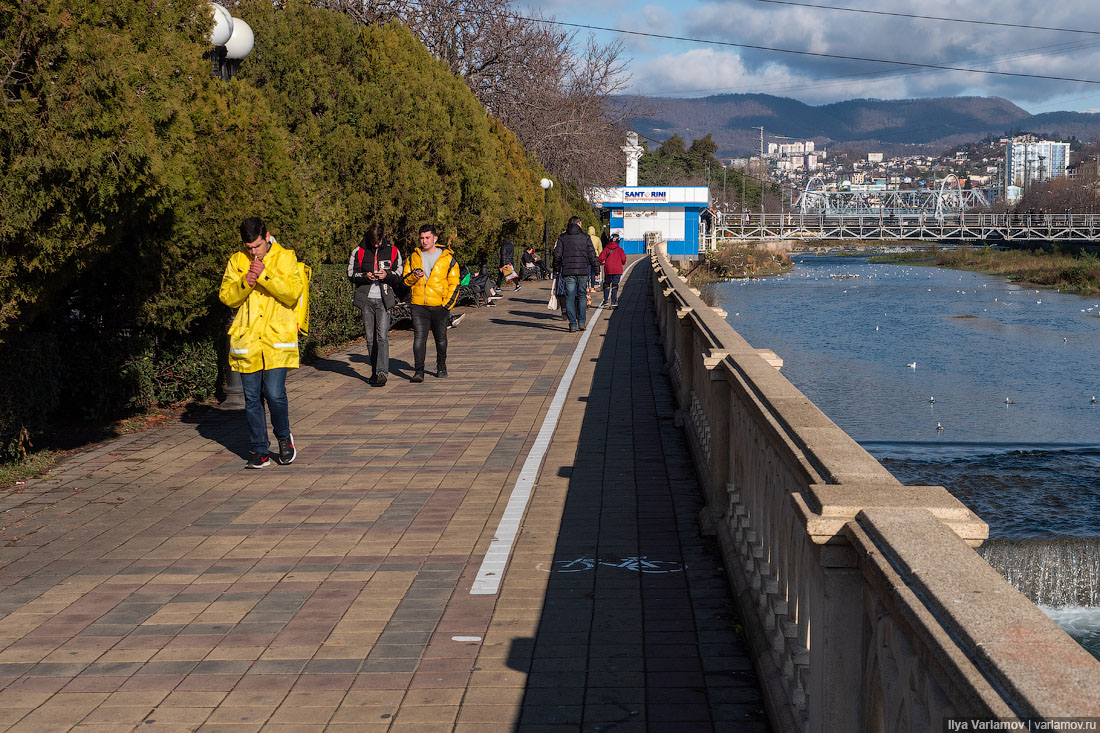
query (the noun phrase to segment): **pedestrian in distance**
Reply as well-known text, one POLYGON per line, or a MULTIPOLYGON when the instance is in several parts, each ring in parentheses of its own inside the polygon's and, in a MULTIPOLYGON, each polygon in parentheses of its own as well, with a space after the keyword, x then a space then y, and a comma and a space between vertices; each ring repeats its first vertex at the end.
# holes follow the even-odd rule
POLYGON ((239 226, 243 249, 230 255, 219 289, 219 298, 226 305, 237 310, 229 330, 229 368, 241 374, 250 442, 250 455, 246 468, 261 469, 270 465, 267 423, 264 406, 266 402, 275 436, 279 445, 278 462, 286 466, 296 459, 294 439, 290 429, 288 401, 285 383, 288 370, 299 366, 297 305, 306 285, 306 280, 294 252, 281 246, 269 232, 260 217, 249 217, 239 226))
POLYGON ((511 272, 515 274, 513 292, 520 290, 520 283, 519 272, 515 265, 515 249, 513 244, 509 238, 505 237, 500 246, 499 255, 499 270, 496 282, 497 289, 501 288, 502 282, 506 277, 507 266, 511 266, 511 272))
POLYGON ((564 286, 566 309, 570 332, 575 332, 586 327, 587 287, 590 275, 599 265, 590 237, 581 228, 581 219, 575 215, 569 219, 566 231, 557 238, 553 251, 554 259, 553 266, 556 276, 560 277, 564 286))
POLYGON ((598 261, 604 268, 602 306, 608 306, 610 297, 610 307, 617 308, 617 298, 619 286, 626 262, 626 252, 620 247, 620 236, 616 233, 612 235, 609 241, 599 256, 598 261))
POLYGON ((377 387, 383 387, 388 381, 389 361, 388 335, 391 323, 391 311, 397 301, 393 288, 401 283, 402 260, 399 249, 384 239, 384 225, 375 221, 368 228, 360 244, 353 249, 349 258, 347 271, 348 277, 355 287, 353 304, 362 311, 365 337, 371 368, 370 385, 377 387))
POLYGON ((410 309, 414 329, 413 341, 414 373, 410 381, 417 383, 424 382, 427 333, 430 329, 433 334, 436 347, 436 378, 446 378, 448 374, 446 366, 447 352, 447 330, 450 312, 457 299, 460 280, 458 264, 451 250, 439 245, 435 226, 426 224, 419 229, 419 245, 410 255, 403 267, 404 284, 411 288, 410 309))

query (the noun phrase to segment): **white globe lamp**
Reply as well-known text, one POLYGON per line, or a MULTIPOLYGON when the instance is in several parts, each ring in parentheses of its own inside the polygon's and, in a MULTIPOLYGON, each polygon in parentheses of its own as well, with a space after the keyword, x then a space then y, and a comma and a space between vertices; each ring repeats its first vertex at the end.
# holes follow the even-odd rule
POLYGON ((233 17, 232 22, 232 34, 225 43, 227 59, 236 60, 243 59, 251 51, 254 44, 254 33, 248 24, 239 18, 233 17))
POLYGON ((215 3, 210 3, 211 8, 214 16, 214 26, 211 32, 210 39, 211 44, 215 46, 220 46, 225 44, 231 37, 233 30, 233 19, 227 9, 215 3))

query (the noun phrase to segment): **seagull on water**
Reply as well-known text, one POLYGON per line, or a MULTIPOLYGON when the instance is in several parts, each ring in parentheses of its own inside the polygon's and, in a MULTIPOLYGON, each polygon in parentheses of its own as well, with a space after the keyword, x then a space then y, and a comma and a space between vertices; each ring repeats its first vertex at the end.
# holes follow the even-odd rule
POLYGON ((935 399, 934 396, 930 396, 929 402, 931 403, 929 404, 933 404, 935 403, 935 399))
POLYGON ((1014 404, 1013 400, 1011 398, 1007 397, 1005 399, 1005 404, 1008 405, 1014 404))
POLYGON ((1097 400, 1096 396, 1094 394, 1091 398, 1091 402, 1092 404, 1096 404, 1097 400))
POLYGON ((937 431, 944 431, 944 427, 941 422, 937 422, 937 426, 936 427, 937 431))
POLYGON ((916 360, 912 362, 907 364, 907 368, 914 369, 916 368, 916 360))

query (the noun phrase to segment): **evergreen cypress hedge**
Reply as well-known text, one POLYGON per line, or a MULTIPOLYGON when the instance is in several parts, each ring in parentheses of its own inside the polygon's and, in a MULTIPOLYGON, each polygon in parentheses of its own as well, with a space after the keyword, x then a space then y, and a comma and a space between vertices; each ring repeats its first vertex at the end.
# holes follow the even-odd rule
MULTIPOLYGON (((420 223, 431 222, 456 235, 455 250, 467 262, 482 247, 493 253, 503 232, 518 243, 541 243, 544 173, 507 129, 489 116, 466 87, 399 25, 365 27, 302 0, 253 0, 234 9, 255 31, 257 43, 237 78, 226 84, 210 77, 207 38, 212 22, 206 0, 79 2, 73 0, 0 5, 0 43, 16 62, 3 82, 0 104, 0 456, 17 456, 53 415, 64 412, 99 420, 155 405, 212 395, 228 314, 215 293, 228 255, 239 246, 237 226, 245 216, 261 215, 277 238, 315 268, 309 345, 313 351, 358 335, 362 329, 344 273, 348 253, 370 221, 383 221, 402 250, 408 252, 420 223)), ((576 191, 554 187, 547 207, 553 234, 573 212, 596 219, 576 191)))

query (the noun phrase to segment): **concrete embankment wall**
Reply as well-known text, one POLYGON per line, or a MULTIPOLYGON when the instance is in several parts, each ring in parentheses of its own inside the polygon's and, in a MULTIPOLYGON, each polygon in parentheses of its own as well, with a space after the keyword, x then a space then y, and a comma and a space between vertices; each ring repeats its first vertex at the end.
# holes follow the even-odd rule
POLYGON ((766 692, 772 722, 777 731, 938 731, 949 716, 995 716, 1001 718, 1046 718, 1100 716, 1100 664, 973 551, 987 536, 987 525, 940 486, 903 486, 780 374, 781 359, 749 344, 684 282, 662 254, 651 258, 657 320, 682 423, 706 494, 703 528, 717 535, 766 692))

